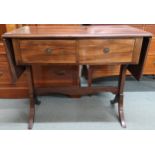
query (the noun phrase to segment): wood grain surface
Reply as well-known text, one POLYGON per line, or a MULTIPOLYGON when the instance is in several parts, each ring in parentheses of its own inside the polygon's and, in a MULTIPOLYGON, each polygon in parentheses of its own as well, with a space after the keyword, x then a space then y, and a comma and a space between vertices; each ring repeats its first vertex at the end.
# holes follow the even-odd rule
POLYGON ((57 27, 45 26, 28 26, 22 27, 11 32, 6 33, 1 37, 10 38, 8 37, 15 38, 38 38, 42 37, 47 38, 90 38, 95 37, 99 38, 110 37, 142 37, 146 36, 148 37, 152 36, 152 34, 143 30, 132 27, 125 25, 116 25, 110 26, 107 25, 103 26, 76 26, 78 27, 72 26, 65 26, 61 27, 55 26, 57 27))

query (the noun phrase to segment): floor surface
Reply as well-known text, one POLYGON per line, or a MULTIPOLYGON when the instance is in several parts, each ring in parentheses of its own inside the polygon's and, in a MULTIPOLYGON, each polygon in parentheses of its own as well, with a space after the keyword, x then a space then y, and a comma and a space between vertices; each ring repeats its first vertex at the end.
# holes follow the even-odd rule
MULTIPOLYGON (((145 77, 139 82, 131 78, 127 78, 125 89, 125 97, 124 101, 125 105, 125 117, 127 125, 127 129, 123 129, 120 125, 117 114, 117 104, 113 106, 110 104, 110 100, 114 98, 114 95, 110 93, 103 93, 97 94, 90 96, 84 96, 79 99, 68 98, 64 96, 60 95, 56 95, 43 97, 39 97, 42 103, 38 106, 36 106, 36 116, 34 125, 33 129, 40 130, 38 129, 53 130, 102 130, 127 130, 136 129, 143 130, 147 129, 154 130, 155 128, 155 80, 152 79, 152 77, 145 77)), ((29 99, 0 99, 0 129, 11 130, 23 130, 27 129, 28 111, 29 99)), ((107 78, 107 79, 94 81, 94 85, 117 85, 116 78, 111 79, 107 78)))

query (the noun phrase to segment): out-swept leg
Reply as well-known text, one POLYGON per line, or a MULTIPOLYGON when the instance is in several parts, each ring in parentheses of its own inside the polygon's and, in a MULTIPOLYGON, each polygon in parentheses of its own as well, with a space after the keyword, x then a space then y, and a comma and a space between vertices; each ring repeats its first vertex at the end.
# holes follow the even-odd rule
POLYGON ((125 128, 126 126, 124 115, 124 111, 123 102, 124 94, 123 96, 125 82, 126 76, 127 66, 129 65, 121 65, 119 79, 119 86, 118 84, 119 88, 118 101, 118 107, 119 119, 122 126, 123 127, 125 128))
POLYGON ((28 125, 28 129, 32 129, 34 121, 35 113, 35 105, 36 101, 34 91, 34 82, 33 78, 32 67, 31 66, 27 66, 27 73, 28 79, 29 93, 30 102, 29 111, 29 116, 28 125))
POLYGON ((112 101, 110 102, 113 104, 118 103, 118 110, 119 118, 121 125, 121 126, 125 128, 126 127, 124 115, 123 102, 124 95, 123 94, 125 82, 126 75, 127 65, 121 65, 119 77, 118 92, 118 94, 116 94, 115 99, 112 101))
POLYGON ((30 101, 29 115, 29 119, 28 122, 29 120, 28 125, 28 129, 32 129, 33 127, 35 115, 35 100, 31 98, 30 101))
POLYGON ((122 127, 125 128, 126 128, 126 126, 124 114, 123 101, 123 97, 124 99, 123 94, 120 94, 118 100, 118 109, 119 119, 122 127))
POLYGON ((91 87, 92 85, 92 69, 90 68, 88 68, 88 86, 91 87))
POLYGON ((114 99, 112 101, 111 99, 111 104, 113 104, 118 103, 118 100, 119 96, 120 95, 116 94, 114 99))

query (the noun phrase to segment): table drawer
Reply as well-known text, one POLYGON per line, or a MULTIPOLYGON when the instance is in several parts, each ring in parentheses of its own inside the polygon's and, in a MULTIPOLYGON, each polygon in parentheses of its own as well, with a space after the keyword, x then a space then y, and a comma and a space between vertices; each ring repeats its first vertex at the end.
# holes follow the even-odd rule
POLYGON ((6 54, 4 44, 0 42, 0 54, 6 54))
POLYGON ((7 62, 8 60, 6 54, 0 54, 0 62, 7 62))
POLYGON ((49 65, 40 66, 36 65, 38 66, 33 66, 34 79, 35 79, 36 86, 41 87, 58 86, 56 87, 71 86, 77 86, 79 82, 79 70, 78 66, 74 66, 70 65, 69 66, 63 65, 57 65, 47 66, 49 65))
POLYGON ((133 54, 135 43, 135 39, 104 39, 100 40, 80 40, 79 43, 79 60, 81 64, 103 64, 120 63, 131 63, 133 60, 133 54))
POLYGON ((100 78, 103 77, 107 77, 119 75, 120 69, 120 65, 102 65, 104 66, 100 65, 102 66, 90 66, 90 69, 92 74, 91 75, 92 79, 100 78))
POLYGON ((146 63, 144 69, 144 74, 155 74, 155 55, 148 55, 147 58, 146 63))
POLYGON ((11 82, 11 77, 9 69, 9 66, 7 62, 0 62, 0 83, 3 84, 10 84, 11 82))
POLYGON ((16 61, 19 62, 31 64, 40 63, 57 63, 55 64, 60 63, 58 64, 65 63, 75 63, 76 61, 76 41, 74 40, 19 40, 19 45, 18 48, 16 44, 18 43, 18 42, 14 42, 14 46, 16 46, 17 51, 16 52, 16 61))
POLYGON ((155 39, 154 37, 151 41, 151 42, 148 54, 151 55, 153 55, 151 54, 155 55, 155 39))

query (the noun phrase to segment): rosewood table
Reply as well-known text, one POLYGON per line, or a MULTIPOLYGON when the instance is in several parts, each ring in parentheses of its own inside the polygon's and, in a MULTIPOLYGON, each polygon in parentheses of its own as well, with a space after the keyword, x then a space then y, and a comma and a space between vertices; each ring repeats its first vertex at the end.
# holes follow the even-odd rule
MULTIPOLYGON (((127 68, 138 81, 141 78, 150 41, 152 37, 151 33, 128 26, 123 25, 123 26, 116 25, 112 26, 104 25, 106 26, 81 26, 77 27, 67 26, 60 27, 32 26, 28 26, 22 27, 11 32, 6 33, 2 36, 5 44, 8 59, 12 76, 12 82, 15 83, 22 73, 26 70, 28 79, 30 104, 29 119, 28 128, 32 129, 34 121, 35 115, 35 106, 38 102, 37 99, 37 95, 44 95, 48 93, 57 93, 77 95, 84 95, 97 93, 102 92, 111 92, 116 95, 115 99, 111 103, 118 103, 118 113, 120 122, 122 127, 126 127, 124 116, 123 103, 123 96, 124 86, 127 68), (95 86, 81 87, 80 85, 71 87, 47 87, 41 88, 36 87, 34 82, 32 68, 33 65, 48 65, 52 67, 54 65, 61 65, 70 65, 77 66, 77 70, 81 65, 100 65, 119 64, 121 65, 119 78, 118 87, 110 86, 95 86)), ((79 77, 79 74, 75 75, 79 77)))

